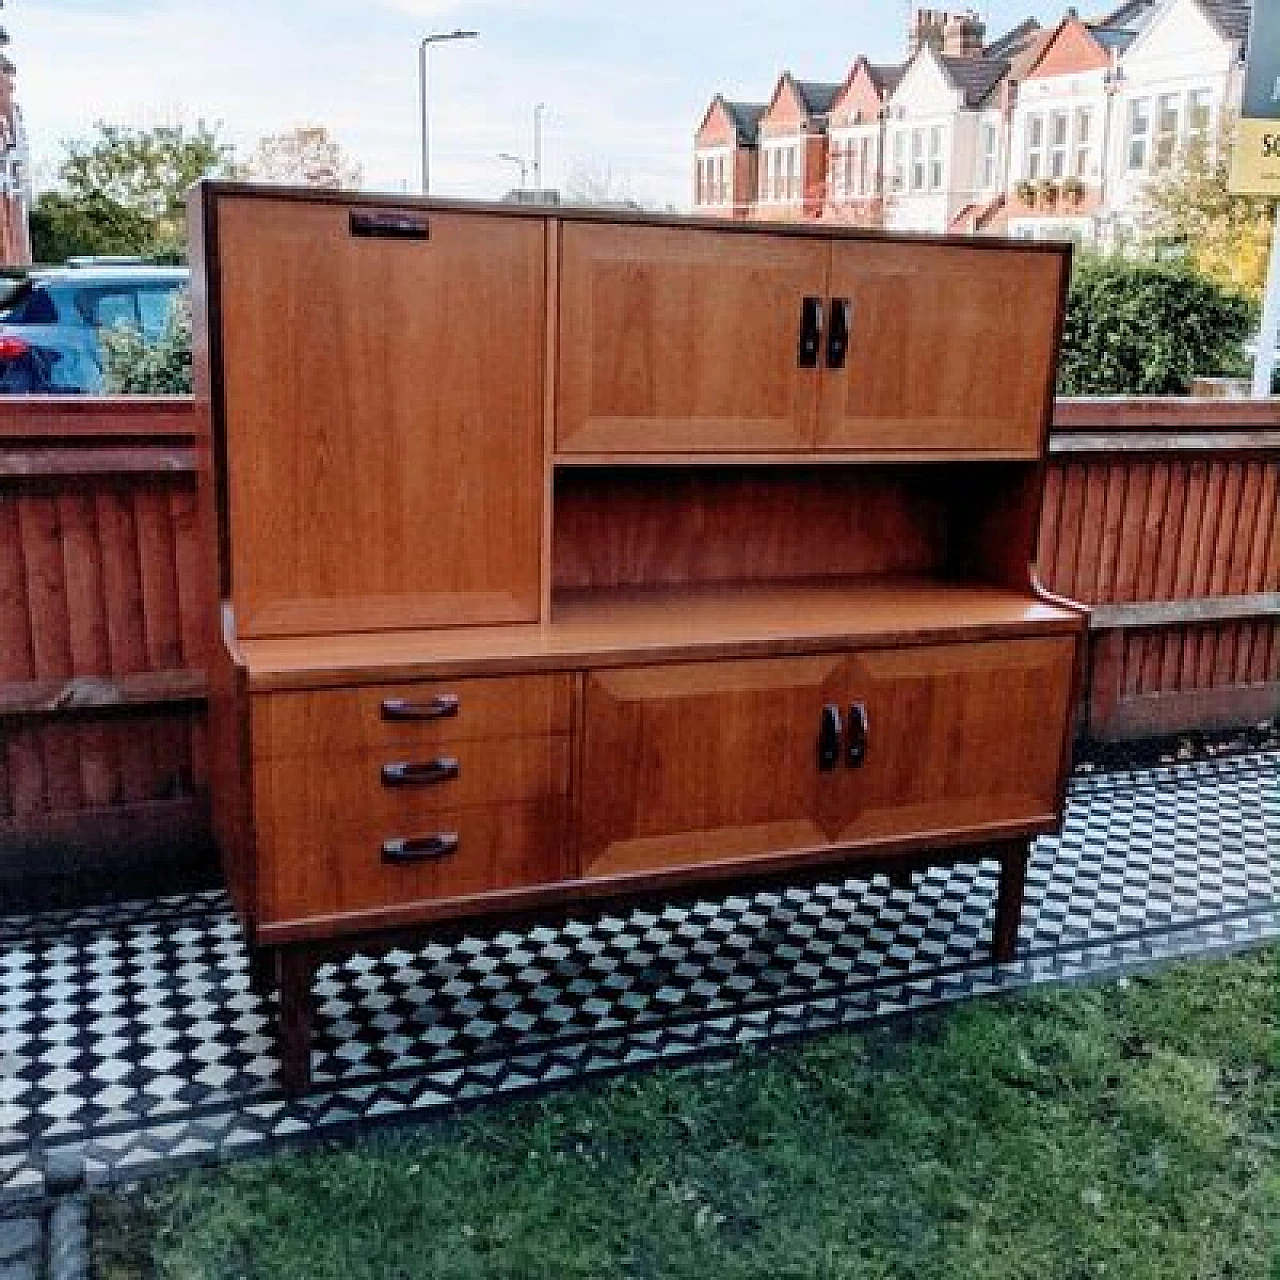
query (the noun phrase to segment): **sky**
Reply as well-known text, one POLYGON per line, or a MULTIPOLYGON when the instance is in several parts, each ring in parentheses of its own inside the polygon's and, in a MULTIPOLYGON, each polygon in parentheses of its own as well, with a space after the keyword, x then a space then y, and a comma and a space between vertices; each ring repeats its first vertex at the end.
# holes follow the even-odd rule
MULTIPOLYGON (((3 0, 19 100, 26 117, 37 187, 53 183, 64 140, 89 135, 98 119, 133 128, 207 120, 247 155, 257 137, 305 124, 324 124, 362 170, 366 189, 415 192, 420 184, 417 40, 428 32, 475 28, 480 38, 438 47, 430 59, 431 183, 433 194, 494 198, 518 183, 518 168, 499 153, 531 155, 534 105, 544 101, 543 186, 566 186, 586 175, 648 205, 688 207, 692 136, 712 95, 766 101, 783 68, 804 79, 840 81, 858 52, 880 61, 902 57, 907 0, 401 0, 3 0)), ((1030 15, 1050 22, 1063 8, 1037 0, 989 0, 979 6, 993 33, 1030 15)))

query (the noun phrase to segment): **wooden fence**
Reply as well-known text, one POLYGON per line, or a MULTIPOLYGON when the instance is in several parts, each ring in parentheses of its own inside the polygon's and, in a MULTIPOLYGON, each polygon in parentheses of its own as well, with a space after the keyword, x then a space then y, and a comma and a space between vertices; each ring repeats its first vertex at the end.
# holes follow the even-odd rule
MULTIPOLYGON (((214 611, 210 553, 202 544, 195 507, 196 416, 187 400, 0 398, 0 903, 16 884, 50 883, 88 865, 125 878, 130 867, 208 865, 204 663, 214 611)), ((1103 739, 1252 722, 1280 713, 1280 402, 1098 400, 1061 402, 1053 434, 1040 557, 1042 578, 1051 589, 1096 605, 1085 713, 1086 732, 1103 739)))

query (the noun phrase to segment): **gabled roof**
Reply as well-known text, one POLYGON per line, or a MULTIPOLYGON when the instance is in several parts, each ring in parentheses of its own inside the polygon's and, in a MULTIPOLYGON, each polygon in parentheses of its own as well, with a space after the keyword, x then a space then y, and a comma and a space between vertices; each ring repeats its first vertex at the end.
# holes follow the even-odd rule
POLYGON ((872 81, 883 96, 892 92, 900 80, 905 69, 906 63, 892 64, 873 64, 864 60, 864 64, 872 81))
POLYGON ((759 120, 767 108, 767 104, 734 102, 719 98, 722 104, 733 123, 740 143, 746 145, 754 145, 758 139, 759 120))
POLYGON ((964 105, 970 107, 977 106, 985 100, 1010 68, 1010 60, 985 57, 959 57, 939 55, 938 59, 953 86, 961 92, 964 105))
POLYGON ((810 116, 824 116, 828 114, 836 97, 844 86, 842 82, 830 83, 792 80, 804 105, 810 116))
POLYGON ((1030 17, 985 47, 982 57, 996 59, 1009 58, 1022 49, 1041 29, 1039 22, 1030 17))
POLYGON ((1247 0, 1198 0, 1199 6, 1222 36, 1226 39, 1245 42, 1248 36, 1250 16, 1250 6, 1247 0))

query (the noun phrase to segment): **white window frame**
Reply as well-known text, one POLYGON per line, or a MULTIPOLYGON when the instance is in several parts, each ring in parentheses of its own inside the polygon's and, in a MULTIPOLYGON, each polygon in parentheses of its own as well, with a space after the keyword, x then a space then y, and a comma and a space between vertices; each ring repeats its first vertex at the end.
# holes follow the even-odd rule
POLYGON ((913 193, 923 191, 925 186, 926 171, 924 129, 916 128, 911 131, 910 146, 910 189, 913 193))
POLYGON ((996 122, 984 121, 982 127, 982 163, 981 184, 982 190, 992 190, 997 186, 998 178, 999 143, 999 130, 996 122))
POLYGON ((1024 178, 1030 181, 1039 179, 1047 167, 1045 163, 1045 116, 1040 113, 1032 113, 1027 116, 1024 128, 1024 157, 1023 170, 1024 178))
POLYGON ((1053 180, 1063 180, 1068 174, 1068 159, 1070 148, 1071 118, 1066 110, 1052 110, 1048 117, 1047 157, 1046 176, 1053 180))
POLYGON ((1072 173, 1078 179, 1085 180, 1091 176, 1093 167, 1094 129, 1095 110, 1091 107, 1078 107, 1074 114, 1073 156, 1072 173))
POLYGON ((1183 95, 1179 92, 1169 92, 1156 95, 1153 116, 1153 143, 1151 151, 1151 161, 1153 172, 1166 172, 1173 167, 1177 159, 1183 115, 1183 95), (1166 114, 1171 109, 1172 123, 1170 128, 1164 128, 1166 114))
POLYGON ((928 147, 929 152, 928 177, 930 191, 938 191, 943 189, 945 171, 944 152, 944 125, 936 124, 930 128, 928 147))
POLYGON ((1130 173, 1146 171, 1150 157, 1152 126, 1152 100, 1148 96, 1129 99, 1126 112, 1126 140, 1125 169, 1130 173), (1138 128, 1140 115, 1142 119, 1142 129, 1138 128))
POLYGON ((1185 138, 1188 143, 1203 142, 1207 146, 1212 138, 1214 115, 1214 95, 1210 88, 1200 88, 1187 91, 1184 114, 1184 124, 1185 138), (1196 127, 1193 123, 1193 113, 1201 106, 1203 110, 1203 127, 1196 127))
POLYGON ((906 189, 906 148, 907 135, 905 130, 895 130, 893 137, 893 159, 891 175, 891 186, 893 191, 900 192, 906 189))

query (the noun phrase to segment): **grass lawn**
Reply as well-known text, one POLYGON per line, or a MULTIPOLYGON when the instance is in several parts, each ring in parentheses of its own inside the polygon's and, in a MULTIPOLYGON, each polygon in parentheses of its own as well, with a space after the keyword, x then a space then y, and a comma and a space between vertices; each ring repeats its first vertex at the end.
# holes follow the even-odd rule
POLYGON ((1280 1280, 1280 948, 1231 959, 1183 965, 1160 976, 967 1004, 912 1021, 740 1057, 721 1069, 664 1070, 564 1091, 535 1102, 490 1106, 446 1121, 191 1174, 94 1201, 94 1259, 100 1280, 137 1276, 354 1280, 364 1277, 909 1277, 913 1280, 1204 1280, 1229 1277, 1280 1280))

